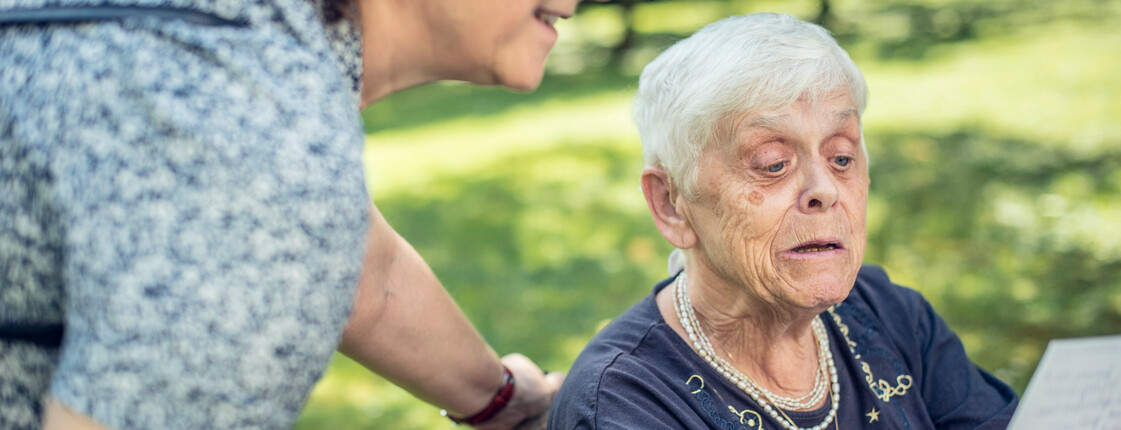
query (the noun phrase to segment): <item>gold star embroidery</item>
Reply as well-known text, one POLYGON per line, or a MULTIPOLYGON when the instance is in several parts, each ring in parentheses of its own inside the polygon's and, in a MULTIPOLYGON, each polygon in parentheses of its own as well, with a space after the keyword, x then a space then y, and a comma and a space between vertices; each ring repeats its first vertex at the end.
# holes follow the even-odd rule
POLYGON ((879 411, 878 411, 874 408, 872 408, 871 412, 864 414, 869 417, 869 424, 878 420, 879 411))

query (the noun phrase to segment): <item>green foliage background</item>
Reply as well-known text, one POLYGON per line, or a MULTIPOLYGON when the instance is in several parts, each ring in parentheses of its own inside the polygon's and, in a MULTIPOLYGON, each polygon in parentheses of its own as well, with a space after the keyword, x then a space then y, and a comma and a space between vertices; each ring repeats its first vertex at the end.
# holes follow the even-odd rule
MULTIPOLYGON (((895 1, 835 0, 826 22, 865 73, 872 98, 863 122, 872 163, 867 262, 883 265, 897 282, 921 290, 960 336, 975 361, 1022 392, 1049 339, 1121 333, 1121 88, 1121 2, 1114 0, 895 1)), ((457 84, 429 85, 398 94, 366 110, 368 177, 373 198, 389 220, 424 256, 478 328, 500 354, 522 351, 548 369, 565 370, 596 330, 648 292, 651 285, 665 275, 665 258, 670 248, 652 227, 638 184, 642 151, 629 117, 629 104, 639 69, 668 44, 723 16, 758 11, 778 11, 813 20, 819 12, 819 1, 662 1, 638 4, 632 16, 638 42, 612 63, 611 50, 624 34, 622 7, 584 3, 578 17, 559 25, 562 38, 549 62, 549 74, 541 88, 529 95, 457 84)), ((340 355, 312 394, 297 426, 302 429, 451 428, 436 411, 340 355)))

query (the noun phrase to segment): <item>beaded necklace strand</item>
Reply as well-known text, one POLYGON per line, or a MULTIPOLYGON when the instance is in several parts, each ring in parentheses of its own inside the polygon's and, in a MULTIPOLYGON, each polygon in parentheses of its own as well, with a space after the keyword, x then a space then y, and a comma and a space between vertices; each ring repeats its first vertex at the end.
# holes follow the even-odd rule
POLYGON ((811 324, 815 339, 818 343, 818 357, 819 365, 815 379, 814 388, 807 394, 796 398, 792 398, 776 395, 755 382, 718 355, 696 319, 695 312, 686 290, 685 271, 678 276, 674 300, 674 306, 676 314, 694 347, 700 356, 721 375, 746 393, 787 430, 824 430, 835 418, 839 408, 840 386, 833 356, 829 346, 829 340, 820 317, 815 318, 811 324), (810 409, 821 401, 826 393, 826 386, 831 387, 831 407, 825 419, 816 426, 805 428, 798 427, 782 410, 803 410, 810 409), (826 383, 826 373, 831 384, 826 383))

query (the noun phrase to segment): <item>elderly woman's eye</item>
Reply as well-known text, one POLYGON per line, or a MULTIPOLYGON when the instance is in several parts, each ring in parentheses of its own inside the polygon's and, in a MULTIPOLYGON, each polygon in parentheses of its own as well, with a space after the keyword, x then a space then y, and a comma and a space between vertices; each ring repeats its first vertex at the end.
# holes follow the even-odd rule
POLYGON ((766 166, 765 169, 766 170, 771 173, 776 173, 781 171, 785 166, 786 162, 779 162, 766 166))
POLYGON ((838 165, 842 167, 844 167, 848 165, 852 160, 852 158, 847 156, 836 156, 838 157, 834 157, 834 162, 838 165))

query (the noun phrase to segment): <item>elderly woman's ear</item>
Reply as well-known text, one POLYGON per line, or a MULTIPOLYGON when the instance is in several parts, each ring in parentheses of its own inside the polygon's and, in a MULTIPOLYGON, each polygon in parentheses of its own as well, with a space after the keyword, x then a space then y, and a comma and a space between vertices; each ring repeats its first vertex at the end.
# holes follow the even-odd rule
POLYGON ((660 167, 652 166, 643 169, 641 177, 641 184, 644 195, 656 226, 664 238, 677 248, 682 249, 692 248, 696 244, 697 238, 688 219, 688 215, 684 210, 686 205, 684 197, 674 187, 666 171, 660 167))

